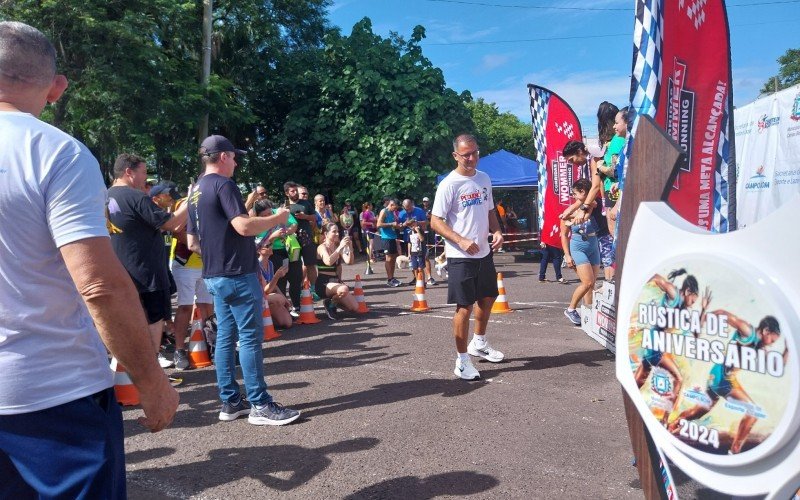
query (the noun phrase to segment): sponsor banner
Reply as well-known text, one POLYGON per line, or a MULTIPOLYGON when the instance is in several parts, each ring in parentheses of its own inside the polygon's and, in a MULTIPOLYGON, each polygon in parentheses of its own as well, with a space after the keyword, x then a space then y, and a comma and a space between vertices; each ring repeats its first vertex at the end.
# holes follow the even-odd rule
POLYGON ((742 227, 755 223, 800 193, 800 84, 736 109, 734 114, 737 151, 738 180, 737 185, 737 219, 742 227))
POLYGON ((571 190, 572 183, 580 177, 580 168, 566 161, 561 154, 563 146, 568 142, 573 140, 582 141, 582 131, 576 115, 570 106, 559 96, 546 88, 529 84, 534 143, 536 147, 536 160, 539 164, 538 205, 540 240, 549 245, 561 248, 559 221, 558 216, 572 203, 571 190))
MULTIPOLYGON (((696 226, 716 232, 726 232, 736 228, 735 207, 735 171, 733 157, 732 105, 729 40, 724 0, 689 1, 638 0, 634 40, 635 45, 631 94, 632 113, 650 115, 685 152, 687 157, 669 196, 669 204, 684 218, 696 226)), ((630 122, 636 126, 636 116, 630 122)))

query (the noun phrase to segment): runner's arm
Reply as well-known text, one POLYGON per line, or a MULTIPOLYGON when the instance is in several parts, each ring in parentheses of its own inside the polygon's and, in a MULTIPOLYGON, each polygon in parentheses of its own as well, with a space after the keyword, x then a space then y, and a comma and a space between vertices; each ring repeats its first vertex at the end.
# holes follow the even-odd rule
POLYGON ((167 378, 157 362, 148 329, 148 325, 141 307, 131 307, 131 304, 139 304, 139 296, 127 272, 116 257, 108 237, 93 237, 73 242, 60 247, 60 252, 79 293, 83 298, 105 345, 126 369, 139 392, 145 416, 139 418, 139 422, 154 433, 170 425, 176 412, 179 398, 177 392, 171 387, 167 378))
POLYGON ((498 217, 496 216, 495 209, 491 209, 488 214, 488 219, 490 231, 492 232, 493 237, 491 246, 492 250, 496 250, 501 248, 504 240, 501 228, 498 221, 498 217))

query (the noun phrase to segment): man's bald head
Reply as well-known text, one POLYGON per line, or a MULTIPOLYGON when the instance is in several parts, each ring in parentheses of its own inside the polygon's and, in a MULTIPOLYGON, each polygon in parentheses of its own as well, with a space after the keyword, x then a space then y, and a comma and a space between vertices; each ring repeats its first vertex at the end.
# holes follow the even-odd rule
POLYGON ((28 87, 44 88, 52 85, 56 72, 56 54, 54 48, 45 35, 35 28, 20 22, 5 21, 0 23, 0 91, 9 91, 13 89, 28 87))

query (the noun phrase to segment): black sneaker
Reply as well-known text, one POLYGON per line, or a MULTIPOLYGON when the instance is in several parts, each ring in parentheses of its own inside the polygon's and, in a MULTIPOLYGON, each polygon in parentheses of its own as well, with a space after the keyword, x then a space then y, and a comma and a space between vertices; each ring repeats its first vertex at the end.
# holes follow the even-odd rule
POLYGON ((324 309, 329 319, 334 320, 338 320, 337 309, 335 303, 331 299, 327 298, 323 300, 324 309))
POLYGON ((405 283, 406 285, 415 286, 416 284, 416 278, 412 278, 411 280, 405 283))
POLYGON ((253 406, 248 418, 249 423, 255 425, 270 425, 279 426, 288 424, 298 419, 300 415, 299 411, 284 407, 275 402, 271 402, 262 407, 253 406))
POLYGON ((234 403, 227 402, 223 403, 222 408, 219 414, 219 420, 226 421, 231 421, 243 416, 251 414, 251 405, 245 398, 240 396, 238 402, 234 403))

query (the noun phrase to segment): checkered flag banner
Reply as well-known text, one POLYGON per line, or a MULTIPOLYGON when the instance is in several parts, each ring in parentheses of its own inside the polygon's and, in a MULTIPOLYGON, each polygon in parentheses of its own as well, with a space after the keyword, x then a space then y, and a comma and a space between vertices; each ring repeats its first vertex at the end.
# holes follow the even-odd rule
POLYGON ((571 200, 568 196, 572 181, 577 177, 573 165, 567 163, 561 154, 564 145, 571 140, 582 140, 581 127, 576 115, 572 109, 562 98, 552 91, 541 86, 528 84, 533 130, 533 135, 539 172, 537 204, 538 210, 538 221, 541 241, 551 246, 561 247, 558 215, 569 206, 571 200))
POLYGON ((649 115, 686 153, 687 159, 669 195, 669 202, 673 209, 691 223, 714 232, 725 232, 735 229, 735 175, 733 135, 730 51, 728 28, 724 0, 636 0, 636 7, 629 121, 630 133, 621 167, 623 174, 620 186, 624 193, 625 178, 639 120, 642 115, 649 115))
POLYGON ((538 164, 538 226, 540 233, 543 226, 544 205, 543 186, 547 186, 547 166, 546 157, 547 137, 546 133, 547 113, 551 93, 547 90, 541 87, 529 85, 530 105, 533 127, 533 138, 536 151, 536 160, 538 164))

